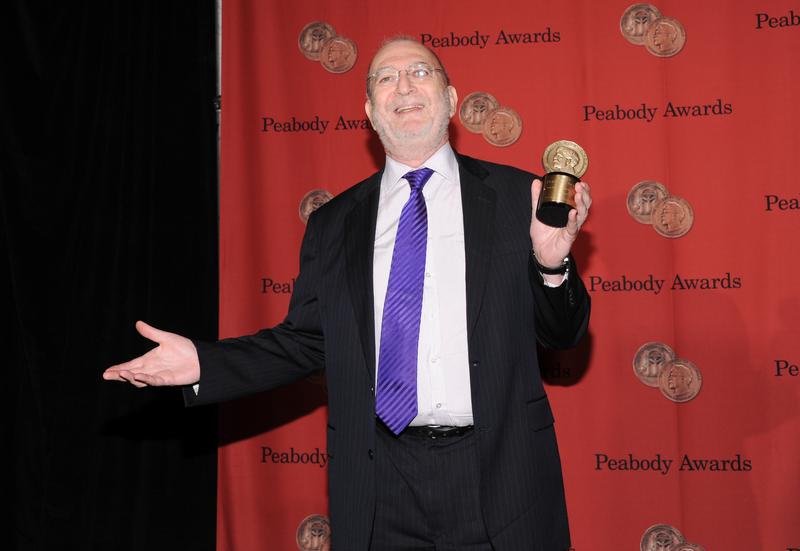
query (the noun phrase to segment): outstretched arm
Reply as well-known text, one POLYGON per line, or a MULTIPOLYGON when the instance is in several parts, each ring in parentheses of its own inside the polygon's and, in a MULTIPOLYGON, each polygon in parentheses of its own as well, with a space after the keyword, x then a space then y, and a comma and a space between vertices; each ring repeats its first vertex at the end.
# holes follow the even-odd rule
POLYGON ((321 276, 316 227, 316 216, 309 219, 300 254, 300 270, 285 320, 278 326, 260 331, 253 335, 212 342, 191 341, 183 336, 158 330, 142 322, 137 323, 138 332, 160 345, 144 355, 106 370, 102 376, 107 380, 127 381, 138 387, 151 386, 178 385, 184 386, 184 396, 189 405, 222 401, 287 384, 324 367, 324 347, 317 291, 321 276), (200 382, 199 392, 195 393, 190 386, 200 382))

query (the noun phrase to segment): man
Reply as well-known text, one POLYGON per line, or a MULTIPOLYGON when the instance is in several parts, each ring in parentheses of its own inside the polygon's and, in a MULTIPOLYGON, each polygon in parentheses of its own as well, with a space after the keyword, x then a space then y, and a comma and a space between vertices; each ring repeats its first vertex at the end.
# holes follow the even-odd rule
POLYGON ((329 487, 333 548, 341 550, 519 550, 560 551, 569 547, 565 502, 551 411, 542 384, 536 356, 536 339, 550 347, 573 346, 585 331, 589 314, 589 298, 568 254, 591 203, 587 184, 576 184, 576 205, 565 228, 546 227, 531 215, 542 184, 527 172, 454 154, 448 142, 448 124, 457 106, 457 95, 435 53, 404 37, 387 42, 374 57, 369 70, 365 111, 386 149, 386 168, 327 202, 310 217, 300 255, 300 269, 286 319, 278 326, 250 336, 211 344, 196 342, 137 323, 137 330, 160 345, 143 356, 107 370, 104 378, 127 381, 135 385, 185 385, 186 403, 199 404, 229 399, 285 384, 325 368, 329 393, 328 423, 329 487))

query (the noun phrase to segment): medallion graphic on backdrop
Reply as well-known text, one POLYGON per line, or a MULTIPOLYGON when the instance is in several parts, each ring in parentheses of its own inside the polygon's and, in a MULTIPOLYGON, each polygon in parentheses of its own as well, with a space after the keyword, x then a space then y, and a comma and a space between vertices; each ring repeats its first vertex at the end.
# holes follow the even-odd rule
POLYGON ((497 147, 506 147, 511 145, 519 139, 522 131, 522 119, 514 109, 500 104, 498 100, 488 92, 476 91, 466 95, 459 110, 459 120, 466 129, 473 133, 481 133, 487 142, 497 147))
POLYGON ((683 236, 691 229, 694 219, 694 215, 692 207, 685 199, 674 196, 669 196, 657 202, 653 207, 652 218, 652 224, 653 228, 659 235, 669 238, 678 238, 683 236))
POLYGON ((344 73, 351 69, 357 60, 357 47, 353 41, 345 37, 337 35, 334 27, 323 21, 314 21, 306 25, 301 31, 298 38, 298 46, 302 54, 309 60, 318 61, 328 71, 334 73, 344 73))
POLYGON ((694 399, 700 391, 703 381, 702 374, 698 368, 690 361, 676 356, 672 348, 666 344, 653 341, 640 346, 633 358, 633 370, 640 382, 649 387, 658 388, 664 397, 676 403, 683 403, 694 399))
POLYGON ((316 514, 307 517, 299 524, 296 534, 296 542, 297 546, 300 551, 330 551, 330 541, 331 531, 329 519, 325 516, 316 514))
POLYGON ((682 543, 685 541, 684 537, 678 529, 672 526, 665 524, 657 524, 648 528, 644 533, 640 541, 640 551, 668 551, 674 545, 682 543))
POLYGON ((635 45, 643 45, 649 53, 657 57, 671 57, 677 55, 684 47, 686 40, 686 33, 682 24, 675 18, 663 16, 656 6, 644 3, 630 5, 622 14, 619 25, 621 33, 626 40, 635 45))
POLYGON ((645 180, 634 185, 629 191, 626 201, 626 207, 631 217, 639 223, 651 225, 658 235, 669 238, 678 238, 687 234, 693 225, 694 219, 694 212, 689 202, 682 198, 670 195, 666 187, 662 184, 653 180, 645 180))
POLYGON ((684 537, 678 529, 672 526, 665 524, 656 524, 647 529, 642 536, 640 543, 640 551, 705 551, 699 544, 687 542, 684 537))
POLYGON ((313 61, 319 61, 322 44, 328 39, 336 36, 335 29, 327 23, 319 21, 315 21, 308 24, 302 29, 298 38, 298 47, 305 57, 313 61))
POLYGON ((343 73, 349 71, 354 65, 357 59, 357 49, 355 43, 350 39, 340 36, 329 38, 322 46, 320 57, 320 62, 325 69, 333 73, 343 73))
POLYGON ((333 196, 330 192, 320 189, 316 189, 308 192, 301 200, 299 206, 299 215, 302 222, 306 224, 310 215, 321 206, 331 200, 333 196))
POLYGON ((650 24, 660 17, 661 13, 655 6, 648 4, 641 3, 629 6, 623 14, 620 20, 620 30, 622 34, 630 43, 640 46, 644 44, 644 39, 645 33, 650 24))
POLYGON ((652 225, 652 218, 653 206, 661 200, 667 197, 669 194, 665 186, 658 182, 653 180, 647 180, 638 183, 632 187, 627 196, 627 209, 630 215, 639 223, 652 225))
POLYGON ((641 346, 637 351, 633 360, 633 366, 634 372, 641 382, 647 386, 655 388, 659 386, 658 378, 660 373, 667 364, 675 360, 675 353, 668 345, 658 342, 650 342, 641 346))
POLYGON ((522 120, 515 110, 506 106, 501 106, 494 109, 488 113, 484 121, 482 131, 484 137, 488 143, 497 147, 503 147, 510 146, 518 140, 522 131, 522 120))
POLYGON ((466 129, 473 133, 482 133, 483 129, 483 124, 489 112, 499 107, 499 103, 489 92, 477 91, 469 94, 463 101, 459 113, 459 120, 466 129))
POLYGON ((700 371, 693 363, 688 360, 677 358, 668 364, 659 372, 658 381, 658 386, 662 394, 671 401, 678 403, 683 403, 692 400, 699 392, 702 385, 702 375, 700 371))

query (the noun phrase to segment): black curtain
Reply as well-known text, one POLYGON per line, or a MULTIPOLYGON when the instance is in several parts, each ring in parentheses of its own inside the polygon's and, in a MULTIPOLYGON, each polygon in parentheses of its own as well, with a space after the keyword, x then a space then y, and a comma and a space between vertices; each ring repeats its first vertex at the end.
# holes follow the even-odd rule
POLYGON ((143 353, 153 346, 134 331, 134 322, 141 318, 160 328, 203 339, 217 337, 217 183, 215 98, 214 2, 35 2, 16 0, 4 10, 4 56, 0 102, 3 110, 0 179, 0 270, 4 316, 2 382, 5 421, 0 435, 9 467, 2 485, 13 509, 0 540, 2 549, 39 550, 65 549, 100 550, 214 549, 215 533, 216 455, 216 411, 212 408, 184 409, 178 389, 140 389, 101 380, 103 368, 143 353))

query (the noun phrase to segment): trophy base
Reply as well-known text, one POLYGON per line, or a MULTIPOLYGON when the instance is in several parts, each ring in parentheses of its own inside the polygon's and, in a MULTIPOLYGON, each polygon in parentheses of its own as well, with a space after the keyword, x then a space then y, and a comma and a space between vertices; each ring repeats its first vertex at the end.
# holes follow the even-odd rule
POLYGON ((565 203, 551 202, 542 203, 541 200, 536 212, 536 217, 545 224, 552 227, 564 227, 567 225, 569 212, 574 208, 565 203))
POLYGON ((580 179, 570 174, 553 172, 545 175, 542 188, 537 207, 536 216, 540 221, 552 227, 565 227, 567 224, 569 211, 576 206, 574 200, 575 191, 574 186, 580 179))

